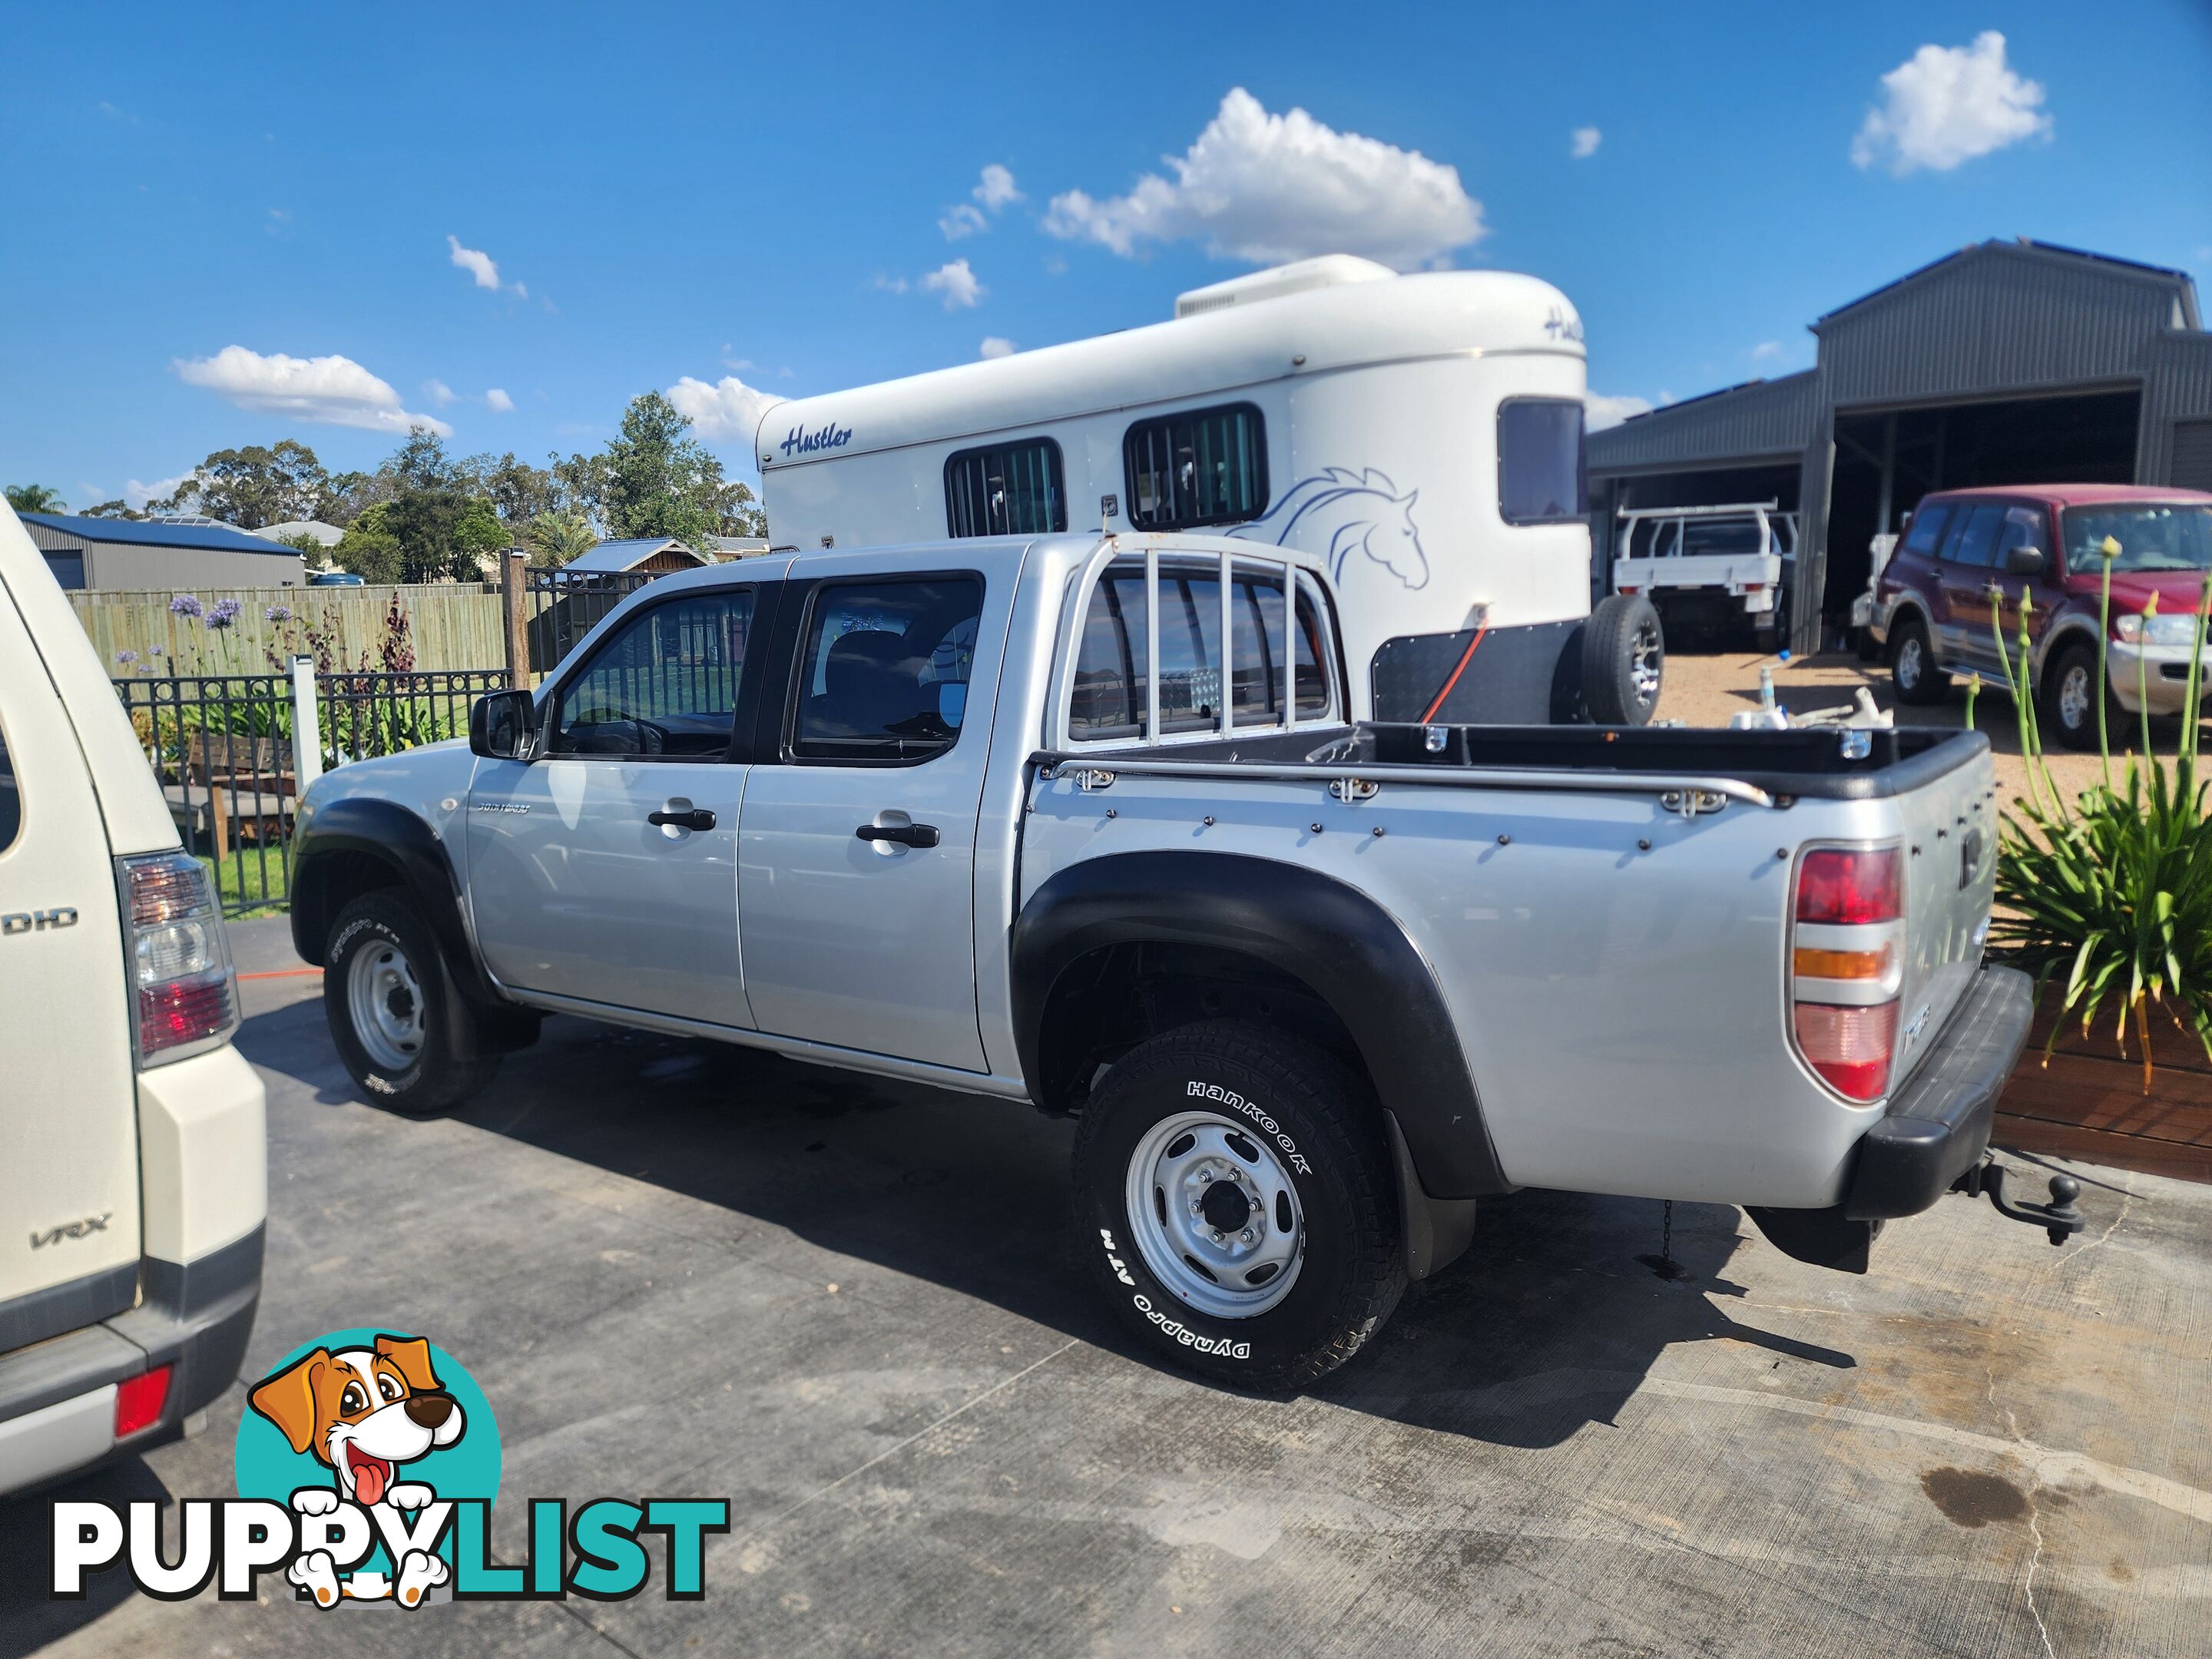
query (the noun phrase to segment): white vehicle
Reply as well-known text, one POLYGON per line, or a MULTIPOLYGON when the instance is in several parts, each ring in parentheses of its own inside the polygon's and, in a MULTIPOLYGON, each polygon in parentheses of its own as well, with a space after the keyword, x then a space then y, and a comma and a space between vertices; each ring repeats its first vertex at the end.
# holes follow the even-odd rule
POLYGON ((1787 599, 1795 562, 1796 516, 1769 502, 1621 510, 1612 584, 1617 594, 1646 596, 1655 605, 1668 631, 1721 629, 1747 619, 1766 642, 1787 623, 1787 599))
POLYGON ((1265 270, 1182 295, 1169 322, 772 406, 763 416, 755 451, 780 551, 883 545, 988 535, 1201 530, 1300 550, 1322 561, 1342 596, 1346 652, 1382 720, 1644 724, 1657 701, 1662 665, 1657 617, 1632 599, 1593 609, 1583 453, 1584 349, 1580 317, 1559 289, 1531 276, 1488 270, 1399 275, 1370 261, 1338 254, 1265 270))
MULTIPOLYGON (((495 693, 471 709, 471 737, 327 773, 302 801, 291 914, 295 946, 320 965, 335 1047, 367 1097, 402 1113, 437 1110, 469 1094, 553 1012, 732 1042, 1079 1115, 1072 1219, 1095 1280, 1143 1340, 1213 1374, 1254 1385, 1306 1382, 1349 1358, 1382 1323, 1403 1288, 1468 1247, 1477 1204, 1522 1185, 1743 1204, 1777 1247, 1807 1261, 1865 1272, 1876 1231, 1980 1170, 1993 1108, 2033 1017, 2027 976, 1983 964, 1998 811, 1987 737, 1938 729, 1731 731, 1372 724, 1339 651, 1333 588, 1316 559, 1225 538, 1086 533, 768 556, 664 578, 623 602, 538 692, 495 693)), ((2060 1238, 2081 1224, 2065 1189, 2030 1218, 2060 1238)))
POLYGON ((230 1042, 239 1005, 224 931, 204 866, 179 852, 178 831, 96 652, 13 510, 0 508, 0 1495, 52 1480, 202 1420, 207 1405, 236 1380, 258 1302, 266 1205, 264 1090, 230 1042))

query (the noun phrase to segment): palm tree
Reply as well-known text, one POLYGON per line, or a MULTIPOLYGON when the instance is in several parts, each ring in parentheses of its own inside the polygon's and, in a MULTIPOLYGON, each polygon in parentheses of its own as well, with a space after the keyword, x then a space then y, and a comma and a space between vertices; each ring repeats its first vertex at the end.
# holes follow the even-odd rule
POLYGON ((58 491, 44 484, 6 485, 5 495, 9 504, 18 513, 67 514, 67 502, 58 491))
POLYGON ((563 567, 598 544, 599 537, 589 519, 580 512, 556 510, 539 514, 526 526, 523 538, 532 553, 532 562, 541 567, 563 567))

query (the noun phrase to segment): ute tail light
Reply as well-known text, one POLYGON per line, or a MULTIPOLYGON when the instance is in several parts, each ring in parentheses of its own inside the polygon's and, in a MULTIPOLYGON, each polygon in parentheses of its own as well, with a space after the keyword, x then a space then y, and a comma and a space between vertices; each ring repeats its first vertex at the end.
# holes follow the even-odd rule
POLYGON ((205 867, 190 855, 176 853, 119 859, 117 862, 121 909, 131 950, 136 1060, 141 1068, 201 1052, 226 1041, 239 1024, 236 982, 214 887, 205 867))
POLYGON ((1902 849, 1890 848, 1820 848, 1805 852, 1798 865, 1794 892, 1791 963, 1792 1038, 1802 1060, 1833 1090, 1856 1103, 1872 1103, 1887 1091, 1895 1050, 1905 945, 1902 849))

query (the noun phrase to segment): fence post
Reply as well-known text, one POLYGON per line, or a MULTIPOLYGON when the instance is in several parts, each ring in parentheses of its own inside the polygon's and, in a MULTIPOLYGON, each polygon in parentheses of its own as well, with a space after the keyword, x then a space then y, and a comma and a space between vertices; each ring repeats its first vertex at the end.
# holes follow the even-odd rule
POLYGON ((294 656, 291 665, 294 721, 294 763, 298 792, 303 795, 322 773, 314 659, 307 655, 294 656))
POLYGON ((505 642, 510 686, 514 690, 530 689, 530 668, 526 609, 527 554, 522 548, 510 548, 502 562, 502 593, 505 623, 505 642))

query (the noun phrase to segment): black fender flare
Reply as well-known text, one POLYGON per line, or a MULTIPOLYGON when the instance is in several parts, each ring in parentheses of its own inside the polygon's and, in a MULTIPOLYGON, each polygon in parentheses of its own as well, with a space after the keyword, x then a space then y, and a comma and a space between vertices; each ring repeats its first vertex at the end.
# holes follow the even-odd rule
POLYGON ((290 923, 295 951, 305 962, 321 964, 331 921, 345 900, 331 901, 331 879, 348 855, 368 859, 386 869, 429 926, 444 961, 455 1031, 474 1031, 485 1052, 522 1046, 535 1037, 538 1016, 508 1000, 486 975, 464 921, 459 886, 441 837, 421 816, 396 802, 374 798, 345 798, 319 805, 300 830, 292 853, 290 923))
POLYGON ((1049 878, 1018 913, 1011 935, 1012 1004, 1018 1057, 1034 1100, 1045 1106, 1050 1070, 1042 1052, 1044 1020, 1059 979, 1079 959, 1114 945, 1188 945, 1228 949, 1258 959, 1301 981, 1333 1010, 1352 1036, 1384 1109, 1401 1135, 1420 1189, 1433 1200, 1466 1200, 1510 1192, 1489 1135, 1474 1081, 1432 969, 1398 921, 1373 900, 1342 881, 1294 864, 1240 854, 1151 850, 1086 859, 1049 878))

